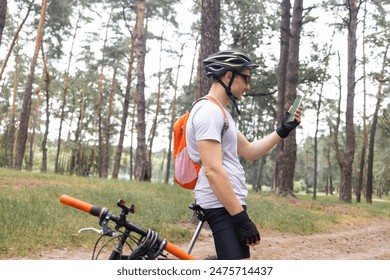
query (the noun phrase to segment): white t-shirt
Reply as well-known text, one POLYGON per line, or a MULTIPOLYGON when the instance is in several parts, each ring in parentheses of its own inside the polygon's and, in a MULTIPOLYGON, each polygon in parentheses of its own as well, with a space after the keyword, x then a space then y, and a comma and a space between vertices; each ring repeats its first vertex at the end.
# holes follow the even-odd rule
MULTIPOLYGON (((200 162, 200 157, 197 149, 196 142, 200 140, 215 140, 221 143, 221 131, 224 125, 224 116, 219 106, 209 100, 201 100, 194 105, 192 109, 187 123, 186 138, 188 151, 191 159, 196 162, 200 162)), ((247 196, 248 192, 245 182, 245 174, 242 166, 240 163, 237 151, 237 137, 238 131, 234 121, 229 112, 226 111, 229 123, 229 127, 224 134, 222 142, 223 158, 223 165, 228 175, 233 186, 234 191, 241 205, 246 205, 245 200, 247 196)), ((223 206, 214 194, 205 175, 202 167, 199 173, 197 184, 194 190, 196 203, 205 209, 218 208, 223 206)))

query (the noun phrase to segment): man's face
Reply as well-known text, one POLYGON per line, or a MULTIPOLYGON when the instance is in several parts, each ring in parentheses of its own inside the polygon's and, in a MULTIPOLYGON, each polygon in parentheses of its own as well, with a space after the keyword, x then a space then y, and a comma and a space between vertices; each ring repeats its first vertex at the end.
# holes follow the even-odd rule
MULTIPOLYGON (((231 87, 231 93, 240 101, 245 92, 249 90, 250 88, 250 84, 251 77, 249 74, 249 69, 245 69, 240 72, 235 74, 234 80, 233 83, 231 87)), ((232 72, 227 72, 231 74, 230 79, 232 76, 232 72)))

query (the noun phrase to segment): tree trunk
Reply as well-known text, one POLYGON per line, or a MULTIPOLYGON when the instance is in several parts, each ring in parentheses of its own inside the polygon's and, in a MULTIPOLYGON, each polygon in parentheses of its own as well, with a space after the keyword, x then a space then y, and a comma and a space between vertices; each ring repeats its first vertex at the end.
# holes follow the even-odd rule
POLYGON ((108 38, 109 22, 111 21, 112 13, 112 9, 109 18, 107 22, 106 27, 105 37, 102 50, 102 57, 100 73, 99 80, 99 94, 97 110, 98 126, 98 158, 97 163, 98 173, 99 177, 103 177, 104 153, 105 153, 103 131, 103 115, 102 108, 103 104, 104 82, 104 74, 105 58, 105 54, 104 52, 107 44, 108 38))
POLYGON ((361 202, 361 196, 363 187, 365 163, 366 154, 367 146, 367 137, 366 112, 366 97, 367 93, 366 80, 367 80, 366 75, 366 63, 367 61, 365 48, 366 42, 366 38, 365 34, 366 28, 367 3, 365 2, 364 14, 363 25, 363 40, 362 38, 363 59, 362 63, 363 69, 363 115, 362 119, 363 123, 362 141, 362 145, 360 161, 360 168, 357 182, 356 195, 356 202, 359 203, 361 202))
POLYGON ((80 15, 79 13, 79 17, 76 23, 75 31, 73 35, 71 48, 70 50, 67 68, 65 75, 64 83, 64 87, 62 95, 62 101, 60 119, 58 136, 57 143, 57 149, 55 161, 55 167, 54 172, 57 173, 59 172, 59 159, 61 148, 61 143, 62 127, 65 116, 66 98, 68 88, 69 80, 69 73, 72 59, 73 55, 73 50, 76 36, 79 26, 78 24, 80 19, 80 15))
MULTIPOLYGON (((339 146, 339 140, 338 140, 341 118, 341 108, 342 92, 341 71, 341 61, 340 54, 341 53, 337 52, 338 62, 338 77, 337 75, 338 82, 338 102, 337 107, 336 122, 335 127, 333 133, 333 141, 335 153, 335 158, 336 158, 340 168, 341 171, 342 167, 342 163, 341 154, 339 146)), ((331 133, 332 135, 332 126, 330 126, 331 133)))
POLYGON ((133 75, 132 73, 134 61, 135 43, 134 36, 132 36, 130 50, 130 57, 128 67, 126 86, 123 104, 122 117, 121 121, 121 125, 118 143, 114 159, 114 163, 112 175, 112 178, 117 179, 119 174, 120 167, 123 148, 123 145, 127 120, 130 100, 130 96, 131 84, 133 79, 133 75))
POLYGON ((169 140, 167 158, 166 168, 165 179, 165 183, 167 184, 169 183, 170 173, 171 162, 172 154, 172 137, 174 124, 176 116, 176 109, 177 97, 177 93, 175 89, 174 96, 172 102, 171 113, 171 117, 169 131, 169 140))
POLYGON ((328 170, 328 174, 327 178, 328 182, 327 194, 333 195, 333 184, 332 169, 331 158, 330 154, 331 148, 330 144, 328 145, 327 154, 328 170))
POLYGON ((305 155, 305 174, 304 179, 306 187, 306 193, 309 193, 309 153, 308 148, 306 148, 304 149, 305 155))
POLYGON ((85 94, 86 90, 84 82, 83 85, 81 92, 81 95, 80 108, 76 131, 74 137, 74 142, 76 147, 77 145, 77 149, 72 147, 71 151, 72 155, 71 154, 70 170, 70 174, 74 174, 77 173, 78 175, 82 175, 83 171, 80 165, 82 158, 81 152, 82 150, 82 144, 80 139, 81 137, 83 126, 83 122, 85 111, 85 94))
POLYGON ((0 0, 0 46, 1 48, 2 36, 6 21, 7 9, 7 0, 0 0))
MULTIPOLYGON (((159 65, 159 69, 157 77, 158 81, 157 90, 156 105, 156 109, 151 129, 149 135, 148 147, 149 146, 148 160, 151 165, 152 161, 153 144, 156 133, 158 117, 161 109, 161 100, 160 102, 161 96, 161 78, 162 74, 161 67, 161 63, 163 48, 164 35, 164 31, 163 29, 160 39, 160 50, 159 65)), ((152 168, 151 171, 150 175, 152 178, 152 168)))
POLYGON ((133 179, 134 167, 133 150, 134 152, 134 138, 135 124, 136 120, 135 119, 137 107, 137 94, 134 94, 133 103, 133 109, 131 117, 131 121, 130 138, 131 138, 130 143, 130 153, 129 172, 130 180, 132 180, 133 179))
POLYGON ((349 10, 348 33, 348 69, 347 88, 346 121, 346 139, 344 153, 341 168, 341 176, 339 200, 341 201, 350 203, 352 199, 352 166, 354 158, 355 144, 354 115, 354 105, 355 87, 356 79, 355 81, 356 61, 356 50, 357 44, 356 40, 357 18, 358 11, 357 0, 349 0, 349 10))
POLYGON ((193 76, 195 69, 195 64, 198 52, 199 38, 199 34, 200 36, 199 32, 195 40, 195 44, 193 57, 191 65, 191 71, 189 76, 188 85, 190 85, 192 84, 193 76))
MULTIPOLYGON (((78 168, 78 175, 88 176, 89 174, 89 169, 84 162, 83 144, 81 139, 77 142, 78 146, 78 164, 77 162, 78 168)), ((78 128, 78 132, 80 136, 82 135, 83 127, 83 123, 85 112, 85 104, 86 86, 84 82, 83 86, 82 93, 81 99, 82 97, 81 103, 81 107, 80 118, 78 128)))
POLYGON ((314 165, 313 184, 313 194, 312 196, 313 200, 316 200, 317 192, 317 186, 318 168, 318 127, 319 115, 319 111, 317 111, 317 117, 315 134, 314 139, 314 165))
POLYGON ((136 87, 137 101, 137 144, 135 166, 134 175, 136 180, 141 181, 150 181, 150 164, 147 158, 147 153, 145 137, 146 132, 145 111, 145 96, 144 92, 145 86, 145 75, 144 71, 146 51, 146 41, 144 25, 145 13, 145 0, 137 0, 137 29, 136 33, 137 53, 137 83, 136 87))
POLYGON ((388 59, 389 41, 387 44, 384 55, 381 73, 378 82, 378 88, 376 98, 377 100, 371 128, 370 135, 369 151, 368 158, 367 176, 366 193, 366 203, 372 203, 373 185, 373 176, 374 154, 375 138, 376 128, 378 120, 378 117, 381 105, 382 97, 382 88, 385 80, 384 79, 386 63, 388 59))
POLYGON ((34 76, 35 68, 37 62, 39 51, 42 41, 43 33, 43 29, 45 18, 47 6, 47 0, 42 0, 41 13, 38 28, 34 53, 31 65, 29 74, 27 79, 26 84, 23 101, 20 121, 19 128, 19 132, 17 146, 17 150, 15 166, 16 170, 21 170, 24 155, 26 146, 28 131, 28 126, 31 108, 31 104, 32 88, 34 76))
POLYGON ((16 101, 18 89, 19 75, 19 54, 20 53, 16 52, 15 57, 15 66, 14 79, 13 96, 13 100, 10 115, 10 121, 8 131, 8 167, 13 169, 14 165, 14 159, 15 155, 14 153, 15 129, 16 131, 15 124, 16 102, 16 101))
POLYGON ((111 123, 111 119, 112 115, 114 98, 116 86, 116 77, 117 73, 118 65, 115 65, 114 68, 112 81, 109 99, 108 109, 108 113, 106 119, 105 127, 104 132, 105 143, 104 146, 104 150, 102 166, 102 175, 103 179, 108 177, 108 173, 110 158, 110 149, 111 145, 110 145, 111 123))
MULTIPOLYGON (((281 12, 281 24, 280 31, 281 35, 280 46, 280 54, 278 68, 278 86, 277 109, 277 125, 280 126, 281 125, 284 113, 286 88, 286 78, 288 58, 289 54, 290 34, 290 22, 291 16, 290 11, 291 7, 290 0, 283 0, 280 6, 281 12)), ((276 148, 276 152, 275 165, 273 187, 273 191, 276 192, 276 186, 279 186, 279 170, 283 161, 284 141, 281 141, 276 148)))
MULTIPOLYGON (((288 108, 293 102, 296 97, 296 90, 298 82, 299 58, 299 53, 300 35, 302 27, 303 0, 295 0, 293 9, 293 13, 291 25, 291 36, 289 44, 288 59, 286 77, 286 84, 285 105, 284 110, 288 110, 288 108)), ((278 173, 276 174, 277 182, 275 186, 276 194, 284 196, 295 197, 293 190, 293 181, 295 168, 296 154, 297 149, 296 140, 295 130, 290 133, 290 136, 283 140, 284 144, 282 161, 280 156, 277 163, 278 167, 277 169, 278 173)))
POLYGON ((263 170, 263 168, 266 162, 267 155, 264 155, 264 156, 254 162, 252 166, 253 177, 252 178, 252 187, 255 192, 258 192, 262 190, 263 170))
POLYGON ((203 60, 204 59, 213 53, 217 52, 219 50, 220 42, 220 27, 221 23, 220 16, 220 0, 201 0, 201 35, 200 52, 198 62, 197 79, 198 83, 196 83, 195 92, 195 100, 207 94, 211 86, 212 80, 208 78, 205 74, 205 70, 203 60))
MULTIPOLYGON (((37 128, 39 131, 39 124, 40 114, 39 110, 40 104, 40 97, 41 85, 38 88, 37 93, 36 91, 37 97, 35 107, 35 112, 32 116, 31 122, 32 128, 32 132, 30 136, 30 148, 29 159, 27 164, 27 168, 28 172, 33 170, 34 152, 34 148, 36 141, 36 132, 37 128)), ((43 80, 42 79, 41 83, 42 85, 43 80)))
POLYGON ((49 95, 50 83, 51 79, 47 65, 46 57, 44 52, 43 43, 41 46, 42 59, 44 64, 45 87, 45 111, 46 117, 45 126, 45 130, 42 141, 41 145, 42 151, 42 157, 41 172, 46 172, 47 170, 47 141, 49 132, 50 116, 50 93, 49 95))

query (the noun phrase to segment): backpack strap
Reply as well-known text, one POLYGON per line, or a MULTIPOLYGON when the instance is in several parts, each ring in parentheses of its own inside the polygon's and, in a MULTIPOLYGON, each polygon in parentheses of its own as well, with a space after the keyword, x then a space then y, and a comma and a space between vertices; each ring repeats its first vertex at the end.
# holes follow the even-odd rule
POLYGON ((224 116, 224 125, 221 131, 221 143, 223 138, 223 137, 225 133, 229 127, 229 124, 227 115, 225 110, 215 97, 208 95, 206 96, 204 96, 198 99, 192 104, 191 109, 198 101, 205 100, 209 100, 216 104, 221 110, 224 116))

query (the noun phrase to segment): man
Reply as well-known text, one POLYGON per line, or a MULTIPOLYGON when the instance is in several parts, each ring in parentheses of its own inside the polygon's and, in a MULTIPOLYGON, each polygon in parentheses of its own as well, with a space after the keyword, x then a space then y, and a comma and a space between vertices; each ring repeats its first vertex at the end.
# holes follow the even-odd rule
MULTIPOLYGON (((193 106, 187 124, 187 146, 190 157, 193 161, 202 163, 202 167, 199 173, 199 177, 194 191, 196 201, 204 210, 206 219, 212 230, 218 259, 244 259, 250 257, 249 246, 254 246, 260 242, 260 235, 256 227, 247 214, 245 201, 248 193, 245 183, 245 174, 239 160, 240 156, 248 160, 255 160, 268 152, 283 138, 287 137, 289 133, 300 124, 300 109, 296 112, 294 122, 286 123, 288 112, 282 125, 266 137, 250 143, 246 138, 236 127, 232 117, 227 111, 228 127, 224 133, 220 132, 224 129, 225 118, 219 106, 207 100, 202 100, 193 106)), ((224 109, 231 102, 238 113, 237 102, 250 87, 251 77, 248 73, 259 66, 251 61, 247 55, 240 51, 232 50, 216 52, 204 60, 207 77, 213 77, 213 83, 208 95, 214 97, 224 109)))

